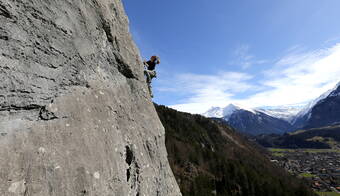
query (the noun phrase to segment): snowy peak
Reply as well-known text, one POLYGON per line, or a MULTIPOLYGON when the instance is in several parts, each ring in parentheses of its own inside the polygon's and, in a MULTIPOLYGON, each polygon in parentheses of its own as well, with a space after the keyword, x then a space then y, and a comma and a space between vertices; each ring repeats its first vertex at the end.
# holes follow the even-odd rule
POLYGON ((309 128, 313 128, 337 124, 340 124, 340 81, 335 87, 329 90, 316 99, 305 105, 300 104, 279 106, 269 106, 250 109, 233 104, 231 104, 223 108, 219 107, 214 107, 202 115, 209 117, 222 118, 235 128, 241 131, 253 134, 256 133, 269 133, 273 132, 278 133, 294 130, 306 127, 309 128))
POLYGON ((322 100, 328 97, 340 96, 340 82, 332 89, 331 89, 324 93, 316 99, 307 104, 300 112, 298 112, 293 121, 294 124, 298 119, 303 117, 307 115, 310 113, 314 106, 322 100))
POLYGON ((294 117, 301 109, 302 107, 301 105, 295 106, 272 106, 260 107, 252 109, 237 105, 233 104, 229 104, 229 105, 223 108, 219 107, 213 107, 203 114, 204 116, 208 117, 223 118, 227 121, 231 115, 235 112, 241 110, 250 112, 254 114, 256 114, 260 112, 276 118, 282 119, 288 121, 294 117))
POLYGON ((331 97, 340 96, 340 81, 329 95, 331 97))
POLYGON ((339 111, 340 113, 340 82, 333 88, 326 92, 316 99, 312 101, 300 112, 296 116, 292 122, 296 129, 307 127, 308 128, 314 128, 318 127, 331 125, 335 123, 340 123, 339 111))
POLYGON ((211 118, 211 117, 218 118, 224 118, 228 119, 235 111, 244 110, 254 113, 257 113, 254 110, 245 108, 245 107, 240 106, 233 104, 229 104, 229 105, 223 108, 219 107, 213 107, 206 112, 201 115, 205 116, 211 118))
POLYGON ((242 108, 233 104, 230 104, 224 108, 223 111, 223 118, 227 120, 234 112, 242 109, 242 108))
POLYGON ((286 106, 280 106, 262 107, 257 108, 255 109, 266 114, 273 117, 281 119, 286 121, 291 122, 294 118, 301 110, 303 107, 303 105, 290 105, 286 106))
POLYGON ((267 134, 272 133, 283 133, 291 129, 291 125, 287 122, 281 119, 276 118, 258 110, 246 109, 243 108, 232 110, 235 107, 229 106, 228 108, 232 111, 230 115, 222 118, 227 121, 229 125, 242 132, 253 135, 267 133, 267 134))
MULTIPOLYGON (((242 132, 253 135, 265 133, 283 133, 287 131, 291 130, 291 125, 284 120, 272 116, 276 115, 268 115, 269 106, 265 113, 263 108, 262 110, 259 109, 248 109, 248 108, 233 104, 231 104, 223 108, 217 107, 212 108, 207 112, 203 115, 219 118, 222 118, 227 121, 229 125, 242 132)), ((272 113, 274 113, 274 109, 273 109, 272 113)), ((279 111, 282 113, 284 111, 279 111)), ((278 111, 275 112, 278 113, 278 111)))
POLYGON ((202 114, 204 116, 209 118, 213 117, 218 118, 222 118, 223 116, 223 108, 219 107, 213 107, 206 112, 202 114))

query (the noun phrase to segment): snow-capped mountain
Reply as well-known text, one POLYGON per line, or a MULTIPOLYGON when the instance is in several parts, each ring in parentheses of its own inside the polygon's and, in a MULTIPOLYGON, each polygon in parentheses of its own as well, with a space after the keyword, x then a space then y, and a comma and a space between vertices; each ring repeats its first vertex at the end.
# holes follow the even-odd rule
POLYGON ((206 112, 201 115, 203 115, 207 117, 214 118, 223 118, 227 120, 235 111, 242 110, 246 110, 253 113, 260 112, 264 113, 275 118, 278 118, 284 120, 288 122, 291 122, 294 118, 301 110, 304 106, 300 104, 298 105, 275 106, 267 106, 259 107, 252 109, 247 108, 242 106, 231 104, 229 104, 229 105, 223 108, 219 107, 213 107, 206 112))
POLYGON ((292 122, 295 128, 299 129, 300 128, 314 128, 331 125, 335 124, 340 123, 340 81, 334 88, 326 92, 316 99, 312 101, 298 113, 295 117, 292 122))
POLYGON ((206 112, 202 114, 204 116, 210 118, 222 118, 223 116, 223 108, 219 107, 213 107, 211 108, 206 112))
POLYGON ((268 134, 272 133, 281 134, 286 132, 292 130, 292 126, 288 122, 278 118, 276 118, 259 111, 252 112, 248 110, 242 110, 242 109, 236 111, 227 118, 223 118, 228 122, 229 125, 242 132, 247 133, 253 135, 264 134, 268 134))
POLYGON ((213 107, 206 112, 202 114, 203 116, 211 118, 222 118, 226 119, 230 117, 235 111, 241 110, 245 110, 252 111, 251 109, 246 109, 245 107, 237 106, 239 105, 230 104, 229 105, 223 108, 219 107, 213 107))
POLYGON ((306 106, 302 108, 300 112, 297 113, 294 119, 294 122, 292 123, 296 123, 295 122, 298 118, 302 117, 311 112, 312 109, 319 101, 324 99, 330 95, 332 95, 333 96, 337 94, 334 91, 340 86, 340 82, 332 89, 331 89, 324 93, 320 96, 307 104, 306 106))
POLYGON ((269 133, 281 133, 302 128, 315 128, 333 125, 336 124, 340 124, 340 81, 336 86, 305 106, 299 105, 278 106, 270 107, 260 107, 252 109, 248 109, 243 107, 231 104, 224 108, 216 107, 210 109, 210 110, 203 114, 208 117, 221 118, 228 122, 229 125, 240 131, 252 134, 269 133))
POLYGON ((259 111, 260 111, 270 116, 284 120, 290 123, 298 113, 302 110, 303 106, 304 105, 298 104, 300 105, 295 105, 279 106, 275 106, 259 107, 255 109, 259 111))
MULTIPOLYGON (((229 104, 228 106, 223 109, 223 118, 226 120, 228 120, 233 113, 239 110, 241 110, 243 109, 239 106, 237 106, 233 104, 229 104)), ((245 110, 244 108, 243 110, 245 110)))
POLYGON ((290 130, 292 128, 289 123, 281 119, 274 117, 263 112, 259 110, 250 109, 232 104, 231 104, 223 108, 214 107, 202 115, 209 117, 222 118, 231 126, 240 131, 245 133, 254 135, 266 133, 283 133, 290 130))

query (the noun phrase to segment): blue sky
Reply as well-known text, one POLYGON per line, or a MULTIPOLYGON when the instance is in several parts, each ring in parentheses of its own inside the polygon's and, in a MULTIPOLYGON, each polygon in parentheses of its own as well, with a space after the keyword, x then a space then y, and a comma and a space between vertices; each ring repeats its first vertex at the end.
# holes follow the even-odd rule
POLYGON ((167 105, 179 110, 194 113, 202 113, 214 106, 225 106, 231 103, 241 104, 248 107, 271 106, 304 103, 309 101, 335 85, 340 79, 340 10, 340 0, 283 0, 279 1, 267 0, 174 0, 170 1, 152 0, 122 0, 130 20, 130 30, 144 58, 156 54, 160 56, 162 63, 157 68, 159 77, 153 81, 153 85, 156 103, 167 105))

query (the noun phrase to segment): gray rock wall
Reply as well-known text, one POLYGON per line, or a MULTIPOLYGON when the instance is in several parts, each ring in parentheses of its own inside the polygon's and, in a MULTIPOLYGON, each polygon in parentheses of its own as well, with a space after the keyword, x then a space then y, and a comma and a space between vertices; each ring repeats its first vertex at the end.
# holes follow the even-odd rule
POLYGON ((0 195, 9 196, 23 195, 52 196, 122 196, 181 195, 168 163, 164 140, 164 129, 159 120, 149 96, 143 76, 143 69, 139 53, 130 36, 128 29, 128 21, 120 0, 0 0, 0 195))

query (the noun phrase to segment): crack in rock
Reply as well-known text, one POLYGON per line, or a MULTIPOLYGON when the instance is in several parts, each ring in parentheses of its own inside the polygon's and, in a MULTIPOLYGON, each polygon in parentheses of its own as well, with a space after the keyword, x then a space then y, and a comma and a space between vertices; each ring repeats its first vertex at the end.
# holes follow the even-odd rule
POLYGON ((115 53, 114 52, 115 59, 118 65, 118 71, 127 78, 132 79, 137 79, 137 78, 134 74, 129 65, 125 62, 124 62, 122 58, 119 54, 115 53))
POLYGON ((12 17, 10 13, 6 7, 4 5, 0 4, 0 15, 1 15, 7 18, 12 19, 12 17))
POLYGON ((29 104, 31 105, 21 106, 12 105, 8 106, 4 106, 0 107, 0 111, 9 111, 14 110, 14 111, 33 110, 37 110, 41 109, 42 106, 34 104, 29 104))

